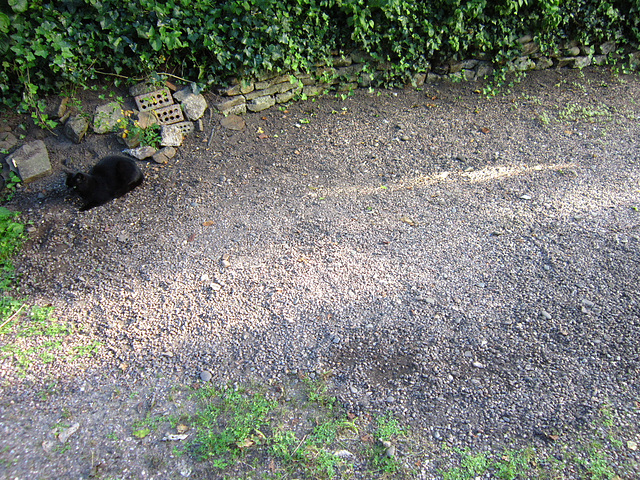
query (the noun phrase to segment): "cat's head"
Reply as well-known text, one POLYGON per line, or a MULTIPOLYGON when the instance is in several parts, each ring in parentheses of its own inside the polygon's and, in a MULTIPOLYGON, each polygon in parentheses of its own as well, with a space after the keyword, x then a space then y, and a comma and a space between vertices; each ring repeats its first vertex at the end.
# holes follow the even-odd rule
POLYGON ((66 184, 68 188, 80 188, 87 183, 87 174, 80 172, 71 172, 67 172, 66 184))

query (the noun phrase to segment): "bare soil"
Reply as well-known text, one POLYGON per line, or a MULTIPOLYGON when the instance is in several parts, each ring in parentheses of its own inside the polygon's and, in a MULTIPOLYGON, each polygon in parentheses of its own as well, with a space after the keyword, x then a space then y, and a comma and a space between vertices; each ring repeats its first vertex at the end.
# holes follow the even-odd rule
MULTIPOLYGON (((182 387, 201 384, 200 373, 210 371, 213 384, 295 384, 297 378, 324 375, 343 408, 359 417, 389 411, 411 427, 415 444, 411 477, 439 478, 424 446, 441 443, 479 449, 544 444, 559 435, 585 430, 604 403, 622 414, 625 439, 640 443, 640 81, 637 76, 614 76, 603 70, 533 72, 509 94, 488 99, 477 92, 480 84, 426 84, 423 90, 359 91, 344 100, 330 95, 247 116, 243 132, 222 129, 218 113, 205 113, 205 130, 188 138, 175 159, 163 166, 142 162, 146 183, 123 198, 84 213, 64 185, 63 165, 83 169, 122 148, 112 135, 89 135, 80 145, 30 128, 26 140, 44 136, 55 173, 22 188, 8 205, 32 223, 27 244, 17 260, 21 296, 38 306, 54 305, 54 317, 75 327, 50 362, 36 359, 24 369, 11 354, 0 360, 0 475, 4 478, 223 478, 206 462, 175 454, 162 429, 140 440, 132 436, 134 422, 151 415, 178 414, 192 405, 182 387), (76 422, 80 426, 63 445, 55 435, 76 422), (90 355, 74 355, 92 344, 90 355)), ((638 451, 626 448, 615 461, 622 472, 638 472, 638 451)), ((89 90, 80 96, 87 112, 101 101, 89 90)), ((27 350, 32 338, 10 338, 27 350)), ((350 478, 372 478, 356 470, 350 478)), ((21 118, 8 118, 14 128, 21 118)))

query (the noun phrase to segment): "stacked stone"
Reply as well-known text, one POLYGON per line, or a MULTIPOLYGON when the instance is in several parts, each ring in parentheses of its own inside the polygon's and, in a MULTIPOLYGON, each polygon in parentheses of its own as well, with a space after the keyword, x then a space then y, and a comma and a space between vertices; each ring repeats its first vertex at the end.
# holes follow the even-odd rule
MULTIPOLYGON (((559 45, 556 52, 547 56, 540 53, 539 48, 531 36, 527 35, 517 40, 521 47, 522 55, 508 64, 509 70, 513 72, 520 71, 540 70, 552 68, 582 68, 592 65, 604 65, 610 56, 615 56, 617 46, 615 41, 608 41, 596 47, 590 46, 582 46, 574 41, 559 45)), ((454 62, 439 66, 428 73, 427 80, 432 81, 447 79, 469 81, 480 80, 494 72, 494 65, 480 55, 478 58, 454 62)), ((640 52, 631 54, 632 61, 636 58, 640 61, 640 52)))
POLYGON ((352 55, 343 56, 335 55, 328 64, 316 64, 313 68, 313 73, 297 73, 281 75, 267 75, 254 79, 243 80, 233 79, 230 86, 221 90, 221 94, 229 98, 217 104, 216 108, 223 114, 242 114, 248 112, 259 112, 277 104, 285 103, 293 99, 298 95, 309 97, 316 96, 328 90, 347 91, 353 90, 359 86, 366 86, 372 84, 377 77, 372 74, 362 74, 366 57, 354 51, 352 55))
MULTIPOLYGON (((280 103, 288 102, 300 94, 308 97, 318 95, 329 90, 348 91, 358 88, 379 85, 388 71, 394 66, 388 62, 380 62, 374 71, 364 71, 365 64, 370 63, 371 58, 361 52, 355 51, 348 55, 334 55, 327 64, 315 64, 311 73, 299 73, 265 76, 254 79, 233 79, 230 86, 221 90, 221 95, 229 97, 215 106, 224 115, 258 112, 280 103)), ((518 39, 523 54, 507 65, 511 71, 541 70, 551 68, 582 68, 592 65, 603 65, 609 56, 616 55, 616 41, 608 41, 594 48, 581 46, 576 42, 568 42, 557 49, 555 53, 547 56, 542 54, 532 36, 528 35, 518 39)), ((483 79, 494 72, 494 66, 486 56, 480 55, 475 58, 452 62, 432 67, 428 62, 425 71, 416 73, 411 78, 411 86, 420 87, 427 80, 431 82, 444 79, 468 81, 474 81, 483 79)), ((637 68, 640 64, 640 52, 630 53, 630 58, 637 68)))
POLYGON ((158 150, 150 146, 145 146, 124 150, 124 152, 138 159, 150 158, 157 163, 166 163, 178 153, 175 148, 181 145, 185 136, 194 131, 194 122, 198 122, 200 131, 203 129, 201 119, 207 107, 207 103, 203 95, 194 92, 189 87, 171 93, 169 88, 155 90, 145 83, 132 87, 130 92, 134 97, 139 110, 137 119, 142 129, 157 123, 161 126, 161 145, 164 147, 158 150))

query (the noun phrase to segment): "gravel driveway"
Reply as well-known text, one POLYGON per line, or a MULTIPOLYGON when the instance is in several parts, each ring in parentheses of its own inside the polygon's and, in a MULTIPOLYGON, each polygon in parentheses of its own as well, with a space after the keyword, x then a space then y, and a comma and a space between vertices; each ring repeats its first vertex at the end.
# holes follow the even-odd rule
MULTIPOLYGON (((35 362, 24 372, 9 359, 1 361, 0 448, 18 460, 4 463, 10 478, 78 478, 87 473, 91 455, 108 458, 120 478, 177 478, 186 458, 173 459, 155 473, 136 458, 157 445, 126 443, 110 447, 100 440, 100 433, 124 425, 141 412, 140 399, 153 398, 153 408, 161 408, 173 385, 198 383, 204 370, 214 383, 282 380, 297 375, 321 375, 331 370, 330 389, 350 412, 361 414, 391 411, 424 440, 466 447, 531 444, 550 432, 581 430, 605 401, 630 416, 629 438, 639 441, 640 339, 640 79, 588 70, 533 72, 509 94, 486 100, 472 84, 425 85, 423 91, 359 91, 344 101, 331 95, 247 116, 245 131, 223 130, 216 114, 207 114, 205 133, 191 137, 168 166, 145 165, 146 184, 121 199, 87 212, 78 212, 79 201, 65 192, 60 163, 83 168, 120 148, 112 137, 93 135, 78 147, 57 136, 45 138, 56 174, 32 184, 10 204, 33 222, 27 246, 18 260, 22 294, 38 305, 54 305, 56 318, 79 327, 68 348, 99 343, 92 355, 72 361, 35 362), (80 425, 65 456, 49 453, 42 443, 63 411, 71 412, 80 425)), ((195 471, 189 478, 214 478, 195 471)), ((629 451, 629 460, 638 461, 638 452, 629 451)))

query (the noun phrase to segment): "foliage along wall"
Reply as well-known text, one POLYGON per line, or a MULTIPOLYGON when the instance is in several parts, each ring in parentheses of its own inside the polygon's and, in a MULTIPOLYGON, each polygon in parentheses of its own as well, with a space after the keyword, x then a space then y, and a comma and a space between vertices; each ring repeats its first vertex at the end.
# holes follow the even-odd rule
POLYGON ((230 76, 255 77, 265 73, 308 72, 317 63, 327 63, 333 53, 363 52, 371 65, 386 62, 390 67, 381 81, 389 85, 408 82, 415 73, 426 72, 430 65, 468 58, 480 58, 500 65, 521 55, 521 44, 516 40, 531 33, 542 52, 550 51, 566 40, 575 40, 586 47, 615 39, 619 48, 636 47, 640 42, 640 0, 432 0, 428 2, 401 0, 173 0, 130 0, 0 0, 0 89, 5 105, 19 104, 22 92, 22 107, 35 97, 67 85, 82 85, 102 74, 140 77, 154 71, 163 71, 204 84, 221 84, 230 76))

